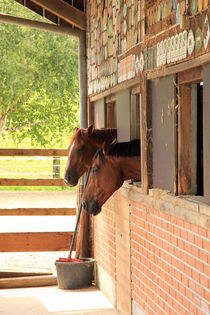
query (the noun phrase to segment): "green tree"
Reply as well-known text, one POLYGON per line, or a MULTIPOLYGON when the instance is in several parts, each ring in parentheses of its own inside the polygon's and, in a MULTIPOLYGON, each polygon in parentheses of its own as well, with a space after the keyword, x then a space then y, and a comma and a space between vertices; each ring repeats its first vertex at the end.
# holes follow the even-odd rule
MULTIPOLYGON (((0 130, 0 137, 10 132, 15 142, 19 142, 26 137, 30 137, 33 145, 39 145, 43 146, 55 144, 61 141, 64 133, 69 134, 78 125, 79 113, 78 53, 78 41, 68 36, 58 36, 51 33, 40 31, 18 26, 4 24, 0 24, 0 130)), ((34 18, 35 14, 25 11, 27 10, 13 1, 5 0, 1 0, 0 11, 11 14, 20 15, 26 17, 34 18)))

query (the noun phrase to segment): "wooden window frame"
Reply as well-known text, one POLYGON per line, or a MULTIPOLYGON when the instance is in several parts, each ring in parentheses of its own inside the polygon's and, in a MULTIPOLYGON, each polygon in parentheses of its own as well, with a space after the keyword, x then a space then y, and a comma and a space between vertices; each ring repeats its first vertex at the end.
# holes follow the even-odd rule
POLYGON ((193 148, 193 144, 192 137, 194 132, 192 127, 193 123, 192 121, 193 117, 192 112, 192 85, 203 81, 203 67, 201 66, 196 68, 195 68, 182 72, 178 74, 178 132, 178 153, 178 195, 194 195, 197 193, 197 189, 194 188, 193 178, 195 177, 196 167, 193 161, 193 156, 192 152, 193 148), (188 118, 191 117, 191 119, 188 118))
POLYGON ((111 95, 105 99, 105 128, 116 128, 116 99, 115 95, 111 95))
POLYGON ((140 85, 131 90, 131 95, 130 93, 131 98, 133 97, 137 98, 135 100, 136 109, 135 110, 135 114, 136 118, 135 123, 136 128, 133 132, 133 123, 132 106, 132 98, 130 101, 130 133, 132 137, 132 134, 135 134, 134 138, 139 139, 141 138, 140 125, 140 94, 141 96, 140 89, 140 85))

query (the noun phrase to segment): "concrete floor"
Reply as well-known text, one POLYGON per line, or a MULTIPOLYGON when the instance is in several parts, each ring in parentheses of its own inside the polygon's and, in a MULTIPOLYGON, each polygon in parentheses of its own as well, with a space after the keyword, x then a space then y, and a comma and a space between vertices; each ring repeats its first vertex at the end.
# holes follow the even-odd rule
POLYGON ((0 315, 47 315, 49 314, 54 315, 117 315, 117 312, 103 294, 97 288, 93 286, 89 288, 80 290, 60 290, 56 285, 51 287, 28 288, 14 289, 6 289, 0 290, 0 315))

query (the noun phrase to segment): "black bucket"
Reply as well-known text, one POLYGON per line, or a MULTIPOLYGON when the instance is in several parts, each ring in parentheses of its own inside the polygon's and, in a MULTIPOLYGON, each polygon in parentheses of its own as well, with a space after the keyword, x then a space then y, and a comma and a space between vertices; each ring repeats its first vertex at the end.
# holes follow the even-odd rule
POLYGON ((95 260, 91 258, 79 258, 83 261, 81 262, 61 262, 57 260, 55 261, 57 275, 58 287, 61 289, 78 289, 91 286, 92 284, 93 277, 94 271, 94 266, 95 260))

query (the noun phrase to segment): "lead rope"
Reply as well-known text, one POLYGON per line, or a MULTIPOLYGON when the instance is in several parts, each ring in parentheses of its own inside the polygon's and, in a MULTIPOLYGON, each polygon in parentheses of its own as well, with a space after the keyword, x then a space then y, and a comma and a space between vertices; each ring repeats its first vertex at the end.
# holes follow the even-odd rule
POLYGON ((87 175, 84 187, 84 189, 81 200, 79 210, 78 212, 76 224, 74 233, 71 244, 69 254, 68 260, 69 258, 71 261, 71 257, 72 253, 75 240, 77 231, 80 218, 82 210, 82 203, 83 197, 88 181, 90 173, 91 168, 88 168, 87 175))

